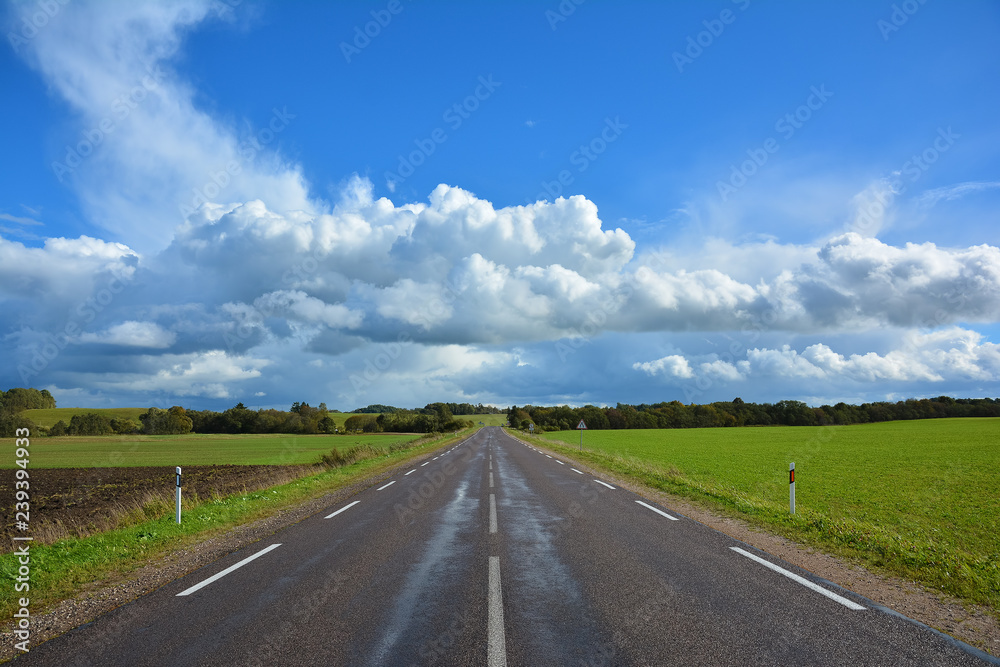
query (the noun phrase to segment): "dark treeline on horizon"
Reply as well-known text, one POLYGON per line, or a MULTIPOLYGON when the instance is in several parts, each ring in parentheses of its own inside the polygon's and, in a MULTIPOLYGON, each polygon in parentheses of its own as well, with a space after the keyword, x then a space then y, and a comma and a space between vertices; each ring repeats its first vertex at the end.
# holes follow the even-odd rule
POLYGON ((946 396, 890 402, 875 402, 856 405, 841 403, 811 407, 800 401, 786 400, 775 403, 748 403, 736 397, 733 401, 704 404, 684 404, 678 401, 633 405, 619 403, 616 407, 512 406, 506 410, 480 404, 437 402, 413 410, 378 404, 354 410, 340 431, 324 402, 315 407, 303 402, 294 402, 288 411, 269 409, 250 410, 242 402, 224 411, 150 408, 136 420, 110 417, 96 412, 75 414, 68 425, 61 420, 50 429, 40 428, 22 414, 23 410, 56 408, 56 399, 46 390, 15 388, 0 392, 0 437, 13 437, 17 428, 28 428, 33 434, 98 436, 103 435, 204 433, 209 434, 276 433, 301 434, 330 434, 340 432, 392 432, 425 433, 457 430, 473 425, 472 421, 459 419, 461 415, 506 414, 511 427, 525 429, 532 423, 539 431, 574 430, 582 419, 589 429, 701 428, 709 427, 847 425, 890 421, 955 417, 1000 417, 1000 398, 957 399, 946 396))
POLYGON ((859 424, 889 421, 957 417, 1000 417, 1000 398, 958 399, 944 396, 931 399, 909 399, 897 402, 877 402, 854 405, 843 403, 813 407, 799 401, 788 400, 764 404, 747 403, 737 397, 733 401, 686 405, 678 401, 636 405, 618 404, 615 408, 589 405, 581 408, 527 406, 510 408, 507 413, 511 426, 525 430, 532 422, 539 431, 574 430, 582 419, 588 429, 704 428, 709 427, 772 426, 814 426, 859 424))

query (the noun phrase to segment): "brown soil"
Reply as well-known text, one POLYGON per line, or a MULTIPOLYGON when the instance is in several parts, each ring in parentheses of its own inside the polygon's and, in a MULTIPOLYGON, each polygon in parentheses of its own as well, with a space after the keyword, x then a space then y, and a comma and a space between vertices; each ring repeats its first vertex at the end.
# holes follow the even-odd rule
MULTIPOLYGON (((144 506, 166 504, 172 507, 175 502, 175 469, 171 467, 129 467, 125 468, 90 468, 30 469, 30 529, 36 543, 51 543, 66 536, 79 536, 114 528, 123 518, 141 511, 144 506)), ((203 499, 266 488, 304 475, 315 469, 310 466, 225 466, 189 466, 182 469, 182 498, 185 503, 203 499)), ((13 508, 15 501, 15 474, 0 475, 0 501, 3 507, 13 508)), ((11 544, 10 537, 23 533, 16 528, 14 512, 9 512, 0 536, 6 544, 11 544)))

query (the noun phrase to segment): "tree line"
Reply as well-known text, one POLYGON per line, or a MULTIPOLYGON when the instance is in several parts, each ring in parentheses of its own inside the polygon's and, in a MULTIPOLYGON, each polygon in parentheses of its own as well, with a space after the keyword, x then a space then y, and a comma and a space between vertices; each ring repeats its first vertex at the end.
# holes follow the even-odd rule
POLYGON ((588 405, 581 408, 532 406, 512 407, 507 411, 508 421, 514 428, 527 429, 532 423, 538 431, 574 430, 582 419, 588 429, 692 428, 758 426, 814 426, 860 424, 889 421, 954 417, 1000 417, 1000 398, 956 399, 945 395, 930 399, 911 399, 895 402, 877 402, 854 405, 842 403, 812 407, 801 401, 786 400, 775 403, 748 403, 739 398, 726 402, 686 405, 678 401, 633 405, 619 403, 613 408, 588 405))

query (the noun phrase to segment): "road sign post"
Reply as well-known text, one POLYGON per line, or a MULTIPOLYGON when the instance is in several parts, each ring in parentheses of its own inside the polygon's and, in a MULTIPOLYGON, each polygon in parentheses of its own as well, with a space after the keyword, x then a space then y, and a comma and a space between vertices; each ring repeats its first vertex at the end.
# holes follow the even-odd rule
POLYGON ((176 523, 181 524, 181 467, 176 467, 176 523))
POLYGON ((583 431, 587 428, 585 424, 584 420, 581 419, 580 423, 578 424, 577 429, 580 430, 580 451, 582 451, 583 435, 583 431))
POLYGON ((791 462, 789 471, 790 487, 790 513, 795 515, 795 466, 794 462, 791 462))

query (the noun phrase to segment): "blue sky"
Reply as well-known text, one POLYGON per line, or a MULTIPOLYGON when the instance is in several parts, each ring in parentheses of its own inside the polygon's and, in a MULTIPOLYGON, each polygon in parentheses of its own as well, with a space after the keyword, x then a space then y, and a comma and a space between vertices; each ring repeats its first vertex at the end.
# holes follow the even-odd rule
POLYGON ((999 6, 985 2, 910 2, 459 3, 52 2, 5 4, 0 69, 6 146, 0 172, 0 386, 45 386, 64 405, 278 406, 302 400, 347 410, 373 402, 413 406, 436 400, 523 404, 799 399, 815 404, 940 395, 1000 395, 1000 251, 997 240, 1000 180, 999 6))

